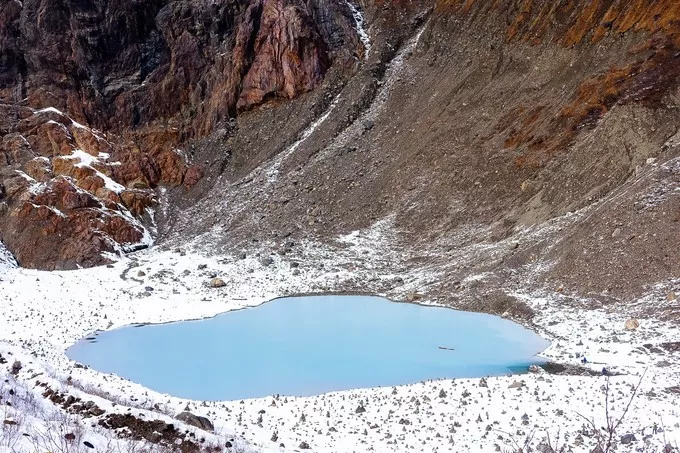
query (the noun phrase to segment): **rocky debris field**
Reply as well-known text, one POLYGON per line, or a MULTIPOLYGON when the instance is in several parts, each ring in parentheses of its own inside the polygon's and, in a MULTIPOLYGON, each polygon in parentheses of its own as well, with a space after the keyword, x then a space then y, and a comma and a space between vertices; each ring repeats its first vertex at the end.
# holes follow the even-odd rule
POLYGON ((85 433, 116 429, 126 423, 121 435, 124 439, 165 440, 165 431, 147 423, 171 423, 176 415, 186 423, 213 431, 187 439, 242 439, 257 451, 291 451, 308 448, 313 451, 412 451, 511 450, 527 444, 538 450, 544 444, 564 446, 571 452, 590 452, 598 442, 607 385, 612 415, 626 414, 616 433, 617 451, 662 451, 666 444, 674 445, 680 435, 677 384, 680 373, 677 325, 628 306, 597 305, 596 300, 576 300, 558 292, 512 292, 513 297, 536 313, 531 319, 519 319, 553 342, 542 355, 553 365, 523 375, 452 380, 446 379, 386 388, 352 390, 311 397, 274 396, 255 400, 214 402, 190 401, 161 395, 118 377, 99 373, 69 361, 63 352, 70 344, 94 331, 130 324, 200 318, 260 303, 285 294, 344 291, 360 286, 376 294, 400 294, 400 298, 432 303, 425 290, 435 274, 434 269, 417 271, 393 266, 394 251, 389 251, 389 228, 381 224, 338 239, 336 248, 323 244, 286 242, 230 255, 209 256, 199 252, 200 240, 180 249, 153 249, 104 268, 52 273, 14 268, 3 273, 0 318, 4 326, 0 346, 7 372, 17 359, 22 365, 14 378, 38 397, 47 394, 48 399, 71 414, 87 400, 95 402, 87 411, 85 433), (47 300, 45 304, 29 304, 28 300, 47 300))

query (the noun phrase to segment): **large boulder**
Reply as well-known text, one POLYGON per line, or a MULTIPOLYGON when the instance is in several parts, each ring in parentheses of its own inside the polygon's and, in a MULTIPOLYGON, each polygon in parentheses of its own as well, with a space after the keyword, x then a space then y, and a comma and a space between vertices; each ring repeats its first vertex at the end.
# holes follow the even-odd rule
POLYGON ((187 411, 185 411, 180 413, 174 418, 185 423, 188 425, 210 432, 214 431, 214 426, 212 422, 207 418, 202 416, 198 416, 187 411))
POLYGON ((638 320, 633 318, 627 320, 624 326, 625 330, 631 331, 636 330, 639 326, 640 325, 638 320))

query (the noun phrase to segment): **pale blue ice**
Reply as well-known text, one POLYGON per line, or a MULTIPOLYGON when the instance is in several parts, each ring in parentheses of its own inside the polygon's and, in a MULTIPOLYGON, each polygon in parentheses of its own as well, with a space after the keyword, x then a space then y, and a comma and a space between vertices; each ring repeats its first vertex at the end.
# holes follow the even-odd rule
POLYGON ((430 379, 490 376, 525 370, 530 364, 540 362, 535 356, 550 344, 538 335, 513 322, 498 317, 443 308, 391 302, 379 297, 353 296, 313 296, 278 299, 258 307, 225 313, 210 319, 137 327, 126 327, 97 334, 93 340, 84 339, 66 351, 70 358, 105 373, 113 373, 157 391, 184 398, 203 400, 230 400, 259 397, 275 394, 305 396, 339 390, 408 384, 430 379))

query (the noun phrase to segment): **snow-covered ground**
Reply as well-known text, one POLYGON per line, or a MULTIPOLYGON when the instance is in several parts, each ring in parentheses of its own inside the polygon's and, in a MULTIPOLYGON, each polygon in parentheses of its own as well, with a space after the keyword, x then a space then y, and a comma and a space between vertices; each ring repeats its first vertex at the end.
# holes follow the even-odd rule
MULTIPOLYGON (((15 360, 23 362, 15 384, 34 397, 34 404, 51 405, 40 396, 44 388, 35 386, 36 381, 49 382, 51 387, 95 402, 108 413, 132 411, 165 420, 187 408, 214 421, 216 433, 208 442, 238 436, 260 451, 297 451, 303 442, 317 452, 424 452, 505 451, 523 444, 528 435, 534 448, 548 436, 576 452, 590 452, 597 441, 583 417, 593 418, 596 426, 605 425, 604 399, 605 377, 563 376, 540 373, 479 379, 449 379, 396 387, 352 390, 305 398, 288 397, 218 402, 188 401, 157 393, 122 378, 75 366, 63 353, 66 348, 90 332, 137 323, 154 323, 208 317, 226 311, 259 304, 276 297, 297 293, 320 292, 362 286, 369 292, 397 294, 417 291, 435 275, 435 270, 416 272, 401 268, 398 260, 384 250, 387 226, 378 222, 373 229, 340 238, 337 248, 319 244, 293 244, 284 255, 274 243, 259 255, 209 257, 188 245, 185 250, 150 249, 106 267, 65 272, 43 272, 6 266, 0 278, 0 353, 9 363, 0 366, 2 381, 15 360), (216 276, 225 281, 225 287, 213 288, 208 283, 216 276), (83 388, 98 396, 83 395, 83 388)), ((577 364, 584 354, 594 370, 609 369, 623 374, 610 378, 610 412, 620 415, 642 373, 646 371, 640 389, 617 434, 635 434, 637 441, 619 447, 619 451, 658 451, 667 443, 680 443, 680 395, 669 389, 680 384, 680 353, 665 351, 658 344, 680 340, 676 326, 641 316, 639 329, 630 332, 623 328, 635 307, 594 308, 566 302, 558 295, 518 293, 514 294, 538 311, 534 328, 554 342, 544 354, 549 360, 577 364), (651 433, 654 422, 664 429, 651 433)), ((45 422, 29 417, 18 426, 30 436, 20 436, 14 450, 0 443, 0 453, 36 450, 31 442, 45 422)), ((83 434, 103 452, 113 436, 94 424, 95 417, 81 423, 83 434)), ((12 420, 22 415, 6 408, 0 415, 12 420)), ((2 425, 4 432, 16 425, 2 425)))
POLYGON ((11 254, 5 247, 1 242, 0 245, 0 279, 3 273, 12 268, 16 268, 16 263, 13 256, 11 254))

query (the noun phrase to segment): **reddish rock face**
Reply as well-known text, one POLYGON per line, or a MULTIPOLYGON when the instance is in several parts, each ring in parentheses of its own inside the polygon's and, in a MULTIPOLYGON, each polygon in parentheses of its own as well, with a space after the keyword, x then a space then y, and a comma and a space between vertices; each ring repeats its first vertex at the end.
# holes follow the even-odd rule
POLYGON ((205 136, 238 113, 275 99, 289 99, 316 88, 334 60, 349 60, 363 51, 346 4, 314 0, 227 0, 213 3, 200 0, 141 0, 134 2, 59 0, 11 0, 0 3, 0 239, 23 266, 51 269, 95 265, 107 261, 100 253, 125 250, 149 239, 143 227, 148 209, 154 207, 154 189, 159 185, 193 187, 204 174, 201 166, 188 164, 180 151, 187 140, 205 136))
MULTIPOLYGON (((19 124, 19 132, 6 134, 0 144, 1 163, 0 168, 0 203, 3 207, 0 217, 0 237, 23 266, 53 269, 66 269, 108 262, 101 252, 120 253, 148 243, 149 237, 142 223, 147 210, 155 204, 154 193, 148 184, 142 189, 124 187, 125 178, 113 175, 143 175, 143 167, 134 165, 135 161, 129 148, 111 144, 101 133, 74 122, 65 115, 50 111, 34 113, 19 124), (125 157, 125 162, 116 159, 125 157)), ((183 175, 187 166, 179 157, 164 165, 147 156, 151 167, 164 169, 168 175, 183 175)), ((155 170, 155 183, 177 184, 171 179, 166 181, 160 178, 161 170, 155 170)))
POLYGON ((249 50, 248 46, 253 45, 255 59, 242 80, 242 88, 237 105, 238 109, 245 109, 261 103, 271 97, 283 97, 291 99, 299 94, 313 89, 321 79, 330 63, 326 47, 310 18, 294 5, 278 0, 259 0, 250 5, 246 13, 247 20, 242 23, 237 33, 235 51, 235 58, 244 60, 249 50))

